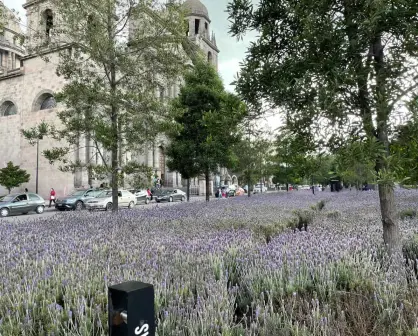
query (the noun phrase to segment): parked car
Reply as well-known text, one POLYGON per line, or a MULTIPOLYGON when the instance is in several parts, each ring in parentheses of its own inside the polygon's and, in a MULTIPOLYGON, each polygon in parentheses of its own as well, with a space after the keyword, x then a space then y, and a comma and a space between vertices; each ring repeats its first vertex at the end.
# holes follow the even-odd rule
POLYGON ((129 191, 136 196, 136 200, 137 204, 142 203, 148 204, 151 200, 152 197, 148 195, 148 193, 146 189, 140 189, 134 190, 136 189, 130 189, 129 191))
POLYGON ((261 183, 257 184, 256 184, 253 189, 253 193, 262 193, 260 192, 264 193, 267 192, 267 187, 263 184, 259 184, 261 183))
POLYGON ((56 201, 55 208, 62 211, 65 210, 82 210, 85 206, 85 202, 95 197, 103 191, 102 189, 82 189, 80 190, 76 190, 67 196, 57 198, 56 201))
MULTIPOLYGON (((112 210, 113 203, 112 202, 112 190, 105 190, 98 195, 94 198, 87 201, 85 205, 87 210, 106 210, 104 211, 112 210)), ((137 203, 136 198, 134 194, 127 190, 118 190, 118 207, 124 207, 133 208, 136 203, 137 203)))
POLYGON ((186 200, 186 193, 182 191, 179 189, 162 189, 155 197, 156 202, 163 202, 165 201, 172 202, 177 200, 184 201, 186 200))
POLYGON ((298 188, 300 190, 311 190, 311 186, 307 185, 303 185, 298 188))
POLYGON ((0 198, 0 217, 6 217, 10 215, 22 214, 26 214, 33 211, 41 215, 44 211, 45 205, 45 201, 40 195, 33 193, 18 193, 6 195, 0 198))

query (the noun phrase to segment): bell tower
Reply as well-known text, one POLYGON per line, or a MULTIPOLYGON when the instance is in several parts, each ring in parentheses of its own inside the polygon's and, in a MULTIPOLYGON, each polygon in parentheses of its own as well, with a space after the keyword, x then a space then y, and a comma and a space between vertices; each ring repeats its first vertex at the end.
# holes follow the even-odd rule
POLYGON ((23 4, 23 7, 26 11, 27 23, 28 24, 26 46, 29 54, 33 52, 34 49, 41 47, 46 47, 52 43, 57 44, 59 41, 59 36, 56 35, 56 28, 58 19, 57 14, 54 10, 52 2, 47 0, 26 0, 25 4, 23 4))
POLYGON ((209 17, 208 11, 205 5, 199 0, 188 0, 183 4, 189 13, 188 17, 189 25, 188 34, 189 38, 197 44, 201 49, 204 53, 207 61, 214 65, 217 70, 218 68, 218 55, 220 51, 217 46, 216 41, 215 34, 210 31, 210 25, 211 21, 209 17))

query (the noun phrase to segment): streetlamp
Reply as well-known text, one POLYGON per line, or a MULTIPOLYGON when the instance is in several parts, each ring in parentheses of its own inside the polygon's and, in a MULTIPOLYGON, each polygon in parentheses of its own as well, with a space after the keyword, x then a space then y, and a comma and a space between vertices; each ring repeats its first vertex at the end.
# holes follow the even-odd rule
POLYGON ((37 144, 36 161, 36 181, 35 192, 38 193, 38 189, 39 171, 39 140, 42 140, 43 138, 43 136, 42 135, 38 135, 37 140, 37 144))

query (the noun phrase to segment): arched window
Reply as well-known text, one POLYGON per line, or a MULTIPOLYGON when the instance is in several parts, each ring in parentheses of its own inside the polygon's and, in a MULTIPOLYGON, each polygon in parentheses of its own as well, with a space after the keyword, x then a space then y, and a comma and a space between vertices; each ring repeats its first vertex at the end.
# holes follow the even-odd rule
POLYGON ((40 94, 36 100, 33 106, 33 111, 46 110, 55 108, 57 105, 56 101, 52 93, 47 92, 43 92, 45 93, 40 94))
POLYGON ((40 110, 44 110, 54 108, 56 107, 56 102, 54 97, 52 96, 48 96, 50 97, 45 98, 41 104, 40 109, 40 110))
POLYGON ((0 112, 1 116, 8 116, 15 115, 17 114, 17 110, 16 106, 13 102, 9 101, 5 101, 0 108, 0 112))
POLYGON ((50 41, 51 33, 52 28, 53 30, 54 22, 54 18, 53 13, 51 9, 46 9, 48 10, 45 10, 43 17, 45 24, 45 33, 48 41, 50 41))
POLYGON ((207 58, 209 63, 212 63, 213 57, 212 58, 212 54, 209 50, 207 58))

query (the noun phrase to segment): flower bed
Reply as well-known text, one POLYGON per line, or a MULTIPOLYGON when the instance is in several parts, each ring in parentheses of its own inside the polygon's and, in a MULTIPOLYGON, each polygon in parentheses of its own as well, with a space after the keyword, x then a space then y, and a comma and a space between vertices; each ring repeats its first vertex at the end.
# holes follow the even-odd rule
MULTIPOLYGON (((122 211, 118 214, 77 212, 61 213, 52 217, 12 223, 0 220, 0 276, 0 335, 107 335, 107 286, 129 280, 138 280, 155 285, 158 335, 368 335, 394 335, 398 332, 417 332, 418 301, 415 277, 406 276, 404 270, 385 268, 380 256, 382 233, 376 192, 306 193, 292 192, 288 194, 270 194, 236 198, 225 201, 197 202, 166 207, 122 211), (314 210, 314 219, 306 231, 287 229, 285 223, 294 216, 291 210, 308 208, 325 198, 326 204, 322 211, 314 210), (257 228, 274 224, 282 229, 273 233, 267 244, 258 233, 257 228)), ((398 192, 399 209, 410 207, 418 197, 416 191, 398 192)), ((415 218, 402 221, 402 230, 406 240, 418 231, 418 222, 415 218)))

